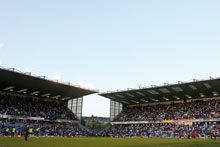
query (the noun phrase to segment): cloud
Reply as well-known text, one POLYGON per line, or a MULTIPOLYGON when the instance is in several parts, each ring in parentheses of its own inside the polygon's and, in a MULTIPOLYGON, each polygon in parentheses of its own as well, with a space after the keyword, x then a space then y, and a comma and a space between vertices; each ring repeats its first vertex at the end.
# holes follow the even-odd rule
POLYGON ((77 86, 83 87, 83 83, 81 81, 77 81, 76 83, 76 87, 77 86))
POLYGON ((57 81, 61 81, 61 76, 59 74, 55 74, 53 77, 53 80, 57 81))
POLYGON ((91 84, 86 84, 86 86, 85 87, 89 89, 94 89, 94 86, 91 84))
POLYGON ((2 43, 0 43, 0 49, 4 47, 4 44, 2 43))
POLYGON ((0 65, 3 65, 3 61, 0 60, 0 65))
POLYGON ((35 72, 33 69, 29 68, 25 68, 25 72, 31 72, 31 73, 35 72))
POLYGON ((77 81, 75 85, 83 88, 90 89, 94 89, 94 86, 92 84, 84 83, 80 81, 77 81))

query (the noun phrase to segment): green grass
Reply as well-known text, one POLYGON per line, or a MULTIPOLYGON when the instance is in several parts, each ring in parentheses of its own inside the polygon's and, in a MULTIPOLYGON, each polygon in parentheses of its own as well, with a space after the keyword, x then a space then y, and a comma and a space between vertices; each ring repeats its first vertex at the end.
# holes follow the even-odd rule
POLYGON ((151 139, 139 138, 29 138, 28 142, 24 142, 24 138, 16 138, 4 137, 0 137, 0 147, 152 147, 204 147, 220 147, 220 139, 215 140, 207 139, 189 139, 191 140, 185 139, 165 139, 155 138, 151 139))

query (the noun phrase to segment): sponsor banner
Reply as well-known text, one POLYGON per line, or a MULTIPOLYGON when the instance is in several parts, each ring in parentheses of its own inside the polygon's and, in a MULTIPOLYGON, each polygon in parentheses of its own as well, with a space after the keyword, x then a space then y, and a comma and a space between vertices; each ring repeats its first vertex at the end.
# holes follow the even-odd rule
POLYGON ((213 121, 220 121, 220 118, 215 118, 217 119, 211 118, 213 119, 193 119, 195 120, 190 119, 176 120, 171 120, 155 121, 135 121, 119 122, 111 122, 112 125, 119 124, 143 124, 158 123, 173 123, 188 122, 198 122, 213 121))
POLYGON ((161 122, 168 123, 172 123, 174 121, 172 120, 164 120, 161 122))
POLYGON ((111 122, 112 125, 117 124, 140 124, 149 123, 149 121, 130 121, 128 122, 111 122))
POLYGON ((11 118, 20 119, 24 119, 28 117, 21 115, 23 116, 11 115, 7 115, 3 114, 5 115, 0 114, 0 118, 11 118))
POLYGON ((57 119, 59 120, 55 119, 48 118, 36 117, 26 117, 20 116, 6 115, 0 114, 0 118, 16 119, 31 120, 39 120, 46 121, 61 122, 76 123, 80 122, 78 121, 67 120, 61 119, 57 119))
POLYGON ((182 120, 173 120, 173 122, 182 122, 182 120))
POLYGON ((4 115, 0 114, 0 118, 7 118, 7 115, 4 115))
POLYGON ((79 121, 66 120, 60 119, 55 120, 58 122, 65 122, 74 123, 78 123, 79 121))
POLYGON ((13 115, 10 117, 20 118, 18 119, 22 118, 20 119, 25 118, 29 118, 27 116, 21 115, 13 115))
POLYGON ((44 118, 44 120, 51 121, 56 121, 58 119, 52 118, 44 118))
POLYGON ((28 117, 28 119, 33 120, 44 120, 44 118, 40 117, 28 117))

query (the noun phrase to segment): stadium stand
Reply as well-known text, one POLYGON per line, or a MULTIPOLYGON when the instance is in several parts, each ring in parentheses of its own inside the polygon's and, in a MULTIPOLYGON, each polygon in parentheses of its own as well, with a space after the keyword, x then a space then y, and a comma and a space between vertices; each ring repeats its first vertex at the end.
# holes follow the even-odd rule
POLYGON ((176 120, 185 120, 183 119, 192 120, 209 120, 216 119, 220 117, 220 106, 219 99, 213 99, 215 100, 202 101, 202 100, 184 103, 167 104, 161 105, 163 104, 144 106, 138 106, 130 107, 122 111, 120 114, 113 122, 120 122, 113 125, 108 129, 102 132, 102 136, 125 137, 168 137, 166 138, 172 137, 176 138, 179 137, 179 131, 181 131, 183 137, 186 137, 188 132, 192 133, 195 132, 196 136, 200 138, 203 137, 208 137, 212 132, 216 132, 218 137, 220 134, 220 121, 215 121, 207 122, 193 123, 193 125, 180 125, 176 123, 169 123, 169 121, 176 120), (140 121, 146 121, 150 123, 142 123, 136 124, 134 123, 140 121), (159 123, 159 122, 167 120, 167 123, 159 123), (134 124, 130 123, 131 124, 126 124, 126 122, 133 122, 134 124), (119 123, 122 122, 122 124, 119 123))
POLYGON ((0 94, 0 114, 6 115, 10 115, 26 117, 39 117, 51 119, 62 119, 73 120, 77 120, 77 119, 73 112, 72 112, 65 106, 61 103, 60 103, 45 101, 38 99, 34 99, 30 97, 20 97, 16 96, 4 95, 0 94))
POLYGON ((220 129, 220 123, 216 124, 214 123, 210 124, 200 123, 202 124, 192 125, 194 126, 183 125, 163 124, 143 124, 135 125, 137 124, 129 125, 113 125, 108 129, 102 132, 101 135, 105 137, 146 137, 151 138, 155 137, 160 138, 179 138, 179 132, 181 132, 181 137, 183 138, 187 138, 187 134, 189 131, 192 137, 194 131, 195 133, 196 138, 205 138, 209 137, 212 132, 216 132, 217 133, 217 137, 219 137, 220 129))
POLYGON ((102 136, 115 137, 142 137, 179 138, 179 132, 181 132, 181 137, 186 138, 189 131, 192 137, 193 132, 197 138, 201 138, 210 137, 210 134, 214 132, 216 133, 218 138, 220 135, 220 122, 213 120, 220 117, 220 106, 219 99, 215 99, 211 100, 202 101, 202 100, 190 102, 183 103, 159 104, 144 106, 139 106, 129 107, 123 110, 119 115, 113 122, 113 125, 109 129, 105 130, 101 133, 102 136), (198 121, 190 125, 186 125, 175 123, 171 120, 196 120, 198 121), (198 120, 202 120, 200 123, 198 120), (214 121, 207 121, 212 120, 214 121))
POLYGON ((49 80, 44 77, 33 76, 29 74, 25 73, 18 72, 14 69, 0 69, 0 136, 23 136, 28 131, 30 136, 65 137, 72 137, 91 136, 91 131, 81 126, 80 122, 82 110, 82 97, 86 95, 92 94, 97 92, 91 90, 73 86, 72 85, 49 80))
POLYGON ((139 106, 129 107, 124 110, 114 121, 154 121, 171 120, 192 119, 200 119, 219 118, 220 116, 220 109, 219 100, 214 100, 204 101, 201 100, 197 101, 183 103, 163 104, 159 104, 144 106, 139 106))
POLYGON ((162 86, 152 86, 148 88, 131 89, 114 92, 101 93, 100 95, 105 97, 111 100, 110 109, 112 122, 110 127, 102 131, 100 136, 117 137, 149 137, 172 138, 187 137, 204 138, 216 136, 220 137, 220 99, 219 95, 220 91, 220 79, 216 79, 210 78, 210 79, 201 81, 195 80, 187 83, 179 82, 176 84, 165 84, 162 86))
POLYGON ((38 136, 51 137, 75 137, 90 136, 91 134, 92 133, 88 130, 80 126, 79 124, 75 123, 76 124, 70 123, 64 123, 45 121, 27 120, 25 121, 21 119, 7 119, 3 118, 5 119, 0 119, 0 136, 10 136, 12 135, 12 129, 14 128, 16 129, 15 136, 23 136, 26 128, 32 129, 32 133, 29 135, 40 137, 38 136), (9 131, 7 135, 6 135, 6 131, 8 127, 9 131), (38 129, 39 127, 39 131, 38 129))

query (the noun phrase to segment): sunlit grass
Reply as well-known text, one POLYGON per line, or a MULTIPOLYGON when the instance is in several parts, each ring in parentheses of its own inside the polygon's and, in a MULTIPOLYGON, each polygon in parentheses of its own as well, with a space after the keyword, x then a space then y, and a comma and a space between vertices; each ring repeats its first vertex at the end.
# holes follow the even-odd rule
POLYGON ((147 147, 151 146, 156 147, 187 147, 220 147, 220 139, 215 140, 207 139, 189 139, 191 140, 185 139, 165 139, 155 138, 151 139, 139 138, 38 138, 32 137, 34 138, 29 138, 28 142, 25 142, 23 138, 0 137, 0 147, 147 147))

